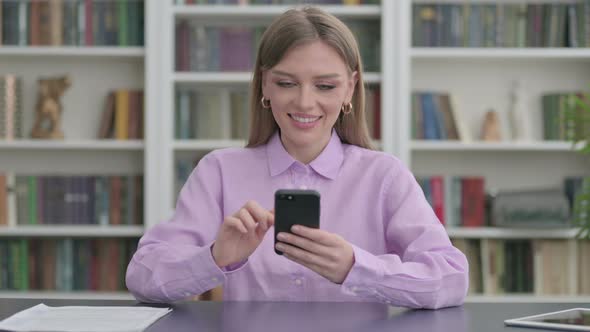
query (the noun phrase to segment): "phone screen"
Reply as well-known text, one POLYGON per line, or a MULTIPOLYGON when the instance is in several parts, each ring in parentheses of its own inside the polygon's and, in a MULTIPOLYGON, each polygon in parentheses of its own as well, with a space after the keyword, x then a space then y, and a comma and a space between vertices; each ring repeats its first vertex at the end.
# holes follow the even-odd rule
MULTIPOLYGON (((319 228, 320 214, 320 194, 314 190, 286 190, 282 189, 275 192, 275 245, 277 242, 276 236, 281 232, 291 232, 291 226, 298 224, 313 228, 319 228)), ((282 252, 275 250, 277 254, 282 255, 282 252)))

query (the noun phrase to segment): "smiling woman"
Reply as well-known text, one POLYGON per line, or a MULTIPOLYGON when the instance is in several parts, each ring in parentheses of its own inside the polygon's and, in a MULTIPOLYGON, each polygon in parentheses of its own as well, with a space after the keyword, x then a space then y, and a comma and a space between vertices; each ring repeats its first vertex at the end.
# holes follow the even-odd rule
POLYGON ((343 142, 370 149, 371 145, 365 118, 365 93, 360 53, 354 35, 342 22, 333 16, 315 8, 308 8, 303 10, 292 10, 285 13, 266 30, 259 46, 251 92, 252 125, 248 144, 250 148, 266 143, 279 127, 283 132, 288 129, 281 127, 280 113, 294 112, 300 119, 308 117, 310 107, 321 107, 330 113, 313 115, 328 117, 323 119, 325 125, 329 125, 320 143, 326 144, 333 127, 343 142), (261 100, 269 104, 272 114, 262 111, 270 108, 264 106, 261 100), (288 98, 290 105, 280 103, 288 98), (295 91, 283 91, 295 87, 295 91), (337 116, 329 119, 328 114, 337 116), (273 84, 277 87, 282 89, 273 89, 273 84))
POLYGON ((364 116, 364 85, 358 46, 349 29, 335 17, 315 8, 289 10, 275 20, 262 36, 252 82, 251 121, 252 130, 247 147, 216 150, 203 157, 181 190, 173 218, 149 229, 142 238, 127 271, 127 286, 137 299, 150 302, 172 302, 196 295, 222 285, 225 300, 338 301, 371 301, 416 308, 437 308, 462 304, 467 292, 468 266, 465 256, 452 245, 445 230, 431 208, 413 175, 398 158, 371 149, 364 116), (278 232, 276 248, 271 229, 274 224, 274 194, 278 189, 314 189, 321 197, 320 228, 310 228, 297 224, 288 232, 278 232), (275 248, 284 254, 277 256, 275 248))
POLYGON ((330 138, 332 130, 344 105, 350 104, 356 83, 357 72, 350 72, 340 55, 331 47, 322 41, 315 41, 294 47, 287 52, 278 64, 262 73, 262 84, 263 98, 269 102, 269 107, 276 122, 281 130, 281 140, 287 151, 296 159, 304 163, 309 163, 320 153, 327 144, 330 138))

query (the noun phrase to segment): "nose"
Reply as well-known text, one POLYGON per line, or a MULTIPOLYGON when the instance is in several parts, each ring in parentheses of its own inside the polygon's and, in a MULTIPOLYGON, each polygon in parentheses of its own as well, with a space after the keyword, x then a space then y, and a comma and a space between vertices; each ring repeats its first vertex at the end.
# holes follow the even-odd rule
POLYGON ((299 92, 298 102, 298 106, 303 110, 305 110, 313 108, 314 104, 314 95, 311 87, 305 85, 303 86, 302 86, 299 92))

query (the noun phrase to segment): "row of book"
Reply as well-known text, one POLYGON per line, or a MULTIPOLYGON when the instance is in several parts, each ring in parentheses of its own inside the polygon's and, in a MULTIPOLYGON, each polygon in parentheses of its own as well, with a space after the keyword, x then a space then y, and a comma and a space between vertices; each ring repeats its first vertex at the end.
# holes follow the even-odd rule
POLYGON ((469 293, 478 294, 495 295, 509 293, 526 293, 538 295, 590 295, 590 278, 586 277, 590 274, 590 241, 586 240, 575 241, 546 239, 534 240, 516 239, 512 240, 496 239, 452 239, 453 244, 466 255, 469 262, 469 274, 470 284, 469 293))
POLYGON ((246 139, 249 131, 249 111, 250 107, 249 103, 248 92, 244 90, 221 89, 213 90, 194 90, 178 89, 176 93, 175 138, 180 139, 246 139))
POLYGON ((9 140, 21 138, 23 137, 23 114, 22 110, 23 106, 22 95, 22 78, 14 75, 5 75, 0 77, 0 140, 9 140))
POLYGON ((425 197, 430 204, 441 223, 447 227, 481 227, 486 225, 486 216, 485 205, 486 201, 485 184, 485 178, 473 176, 469 177, 449 176, 433 176, 429 177, 417 177, 417 180, 424 193, 425 197))
POLYGON ((542 95, 542 105, 543 137, 544 140, 581 140, 590 138, 590 99, 582 93, 552 93, 542 95), (582 102, 588 106, 581 107, 576 101, 582 102))
MULTIPOLYGON (((188 89, 176 89, 175 126, 175 139, 247 139, 249 131, 250 102, 248 91, 241 89, 222 88, 213 90, 209 89, 192 90, 188 89)), ((380 139, 380 93, 378 88, 366 89, 366 102, 367 124, 372 137, 376 139, 380 139)))
POLYGON ((123 140, 134 139, 143 139, 144 135, 144 92, 140 90, 119 89, 108 93, 105 103, 98 132, 98 138, 123 140))
MULTIPOLYGON (((181 72, 192 71, 250 71, 253 67, 259 42, 265 28, 260 26, 254 27, 233 26, 219 27, 204 26, 199 22, 192 20, 182 20, 177 22, 175 29, 175 52, 176 70, 181 72)), ((380 57, 380 25, 374 22, 355 21, 347 23, 358 39, 365 71, 379 71, 380 57)))
POLYGON ((127 289, 124 283, 126 268, 137 247, 137 239, 44 239, 33 238, 29 239, 0 239, 0 289, 25 291, 31 290, 81 291, 85 290, 100 291, 123 291, 127 289))
POLYGON ((139 175, 87 176, 52 176, 18 175, 11 173, 0 173, 0 226, 51 224, 90 225, 143 225, 143 177, 139 175))
POLYGON ((517 227, 531 222, 537 226, 552 227, 566 227, 570 225, 569 221, 577 196, 582 195, 584 176, 569 176, 564 178, 562 187, 551 191, 544 188, 538 190, 514 191, 502 191, 486 192, 484 177, 465 177, 446 175, 426 176, 416 178, 427 200, 441 223, 447 227, 467 227, 506 226, 517 227), (506 200, 510 200, 512 204, 505 204, 506 200))
POLYGON ((568 3, 531 3, 511 4, 507 3, 487 4, 475 4, 465 1, 459 4, 414 4, 413 9, 413 18, 412 29, 414 46, 432 47, 590 47, 590 2, 583 0, 579 0, 568 3))
POLYGON ((411 114, 411 135, 412 139, 440 140, 465 140, 469 135, 466 131, 465 127, 462 123, 463 120, 457 108, 452 95, 446 93, 426 92, 413 92, 411 99, 411 105, 412 109, 411 114))
POLYGON ((144 44, 144 0, 122 0, 110 1, 76 0, 5 0, 0 3, 0 45, 30 46, 138 46, 144 44))
POLYGON ((305 4, 328 5, 350 5, 373 4, 379 4, 381 0, 174 0, 174 3, 178 5, 200 5, 213 4, 220 5, 218 4, 229 5, 298 5, 305 4))

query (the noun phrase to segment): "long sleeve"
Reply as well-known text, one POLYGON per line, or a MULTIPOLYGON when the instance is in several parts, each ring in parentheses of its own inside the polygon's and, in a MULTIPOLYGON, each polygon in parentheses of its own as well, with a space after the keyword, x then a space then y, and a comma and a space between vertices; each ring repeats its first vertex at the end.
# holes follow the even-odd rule
POLYGON ((220 168, 214 155, 209 154, 201 160, 181 190, 173 217, 169 220, 158 224, 148 230, 141 239, 137 250, 129 264, 126 275, 126 283, 129 290, 140 302, 172 302, 202 293, 217 286, 225 281, 225 273, 215 264, 210 249, 223 219, 221 205, 222 197, 220 168))
POLYGON ((417 308, 429 308, 433 309, 462 304, 467 293, 468 285, 468 263, 464 254, 452 246, 449 237, 428 203, 420 187, 409 170, 402 166, 396 171, 391 172, 382 197, 386 200, 384 206, 384 225, 388 255, 375 255, 353 245, 355 262, 342 286, 343 292, 365 298, 395 305, 417 308))

